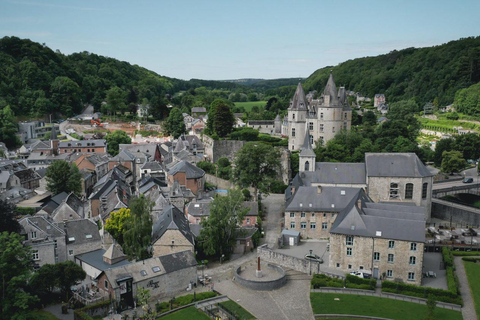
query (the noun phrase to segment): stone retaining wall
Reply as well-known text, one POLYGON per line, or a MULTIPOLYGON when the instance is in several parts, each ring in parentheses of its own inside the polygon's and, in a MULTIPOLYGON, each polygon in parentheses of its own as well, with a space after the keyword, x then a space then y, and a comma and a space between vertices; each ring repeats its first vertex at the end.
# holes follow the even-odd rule
POLYGON ((437 199, 432 199, 432 218, 440 219, 446 221, 450 221, 451 218, 453 223, 463 224, 471 226, 480 226, 480 210, 466 206, 461 205, 437 199))
POLYGON ((286 281, 286 276, 285 272, 281 267, 267 263, 267 267, 274 269, 273 272, 278 272, 281 276, 277 279, 272 280, 268 281, 259 281, 243 278, 241 275, 241 267, 238 267, 235 271, 235 281, 246 288, 254 290, 269 291, 277 289, 285 285, 286 281))

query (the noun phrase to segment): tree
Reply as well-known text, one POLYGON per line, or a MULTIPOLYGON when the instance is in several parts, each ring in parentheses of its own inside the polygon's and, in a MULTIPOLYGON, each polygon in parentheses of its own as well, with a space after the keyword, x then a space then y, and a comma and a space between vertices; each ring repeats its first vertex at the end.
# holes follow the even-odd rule
POLYGON ((57 269, 57 274, 56 285, 61 291, 67 300, 70 290, 70 288, 74 285, 79 281, 84 280, 86 276, 86 272, 78 265, 72 261, 64 261, 66 262, 59 263, 55 265, 57 269))
POLYGON ((449 173, 458 172, 464 168, 465 166, 465 159, 463 158, 463 154, 459 151, 454 150, 450 151, 444 151, 442 155, 442 163, 441 168, 442 172, 449 173))
POLYGON ((16 135, 18 131, 17 124, 14 113, 10 107, 6 105, 0 113, 0 126, 1 124, 0 133, 0 141, 4 142, 8 148, 14 147, 18 145, 18 139, 16 135))
POLYGON ((3 200, 0 200, 0 232, 4 232, 5 231, 9 233, 19 233, 21 229, 20 225, 15 217, 15 206, 3 200))
POLYGON ((30 286, 40 297, 46 295, 51 294, 57 286, 57 280, 59 276, 58 271, 57 265, 49 264, 45 264, 38 270, 34 274, 29 282, 30 286))
POLYGON ((141 195, 140 197, 131 199, 129 204, 131 212, 131 219, 126 220, 125 231, 123 237, 124 243, 122 247, 124 252, 129 259, 139 260, 143 260, 151 257, 151 246, 152 220, 150 215, 152 204, 149 199, 141 195))
POLYGON ((106 221, 104 229, 117 241, 122 247, 124 242, 123 239, 123 235, 126 229, 125 229, 131 218, 131 214, 130 209, 122 208, 117 211, 111 212, 110 217, 106 221))
POLYGON ((169 116, 165 122, 165 129, 169 135, 171 135, 176 139, 181 135, 185 133, 186 133, 186 129, 184 119, 181 110, 178 108, 173 108, 170 112, 169 116))
POLYGON ((231 165, 229 159, 225 157, 224 157, 217 159, 217 171, 218 177, 220 177, 222 179, 229 180, 231 175, 231 165))
POLYGON ((228 259, 233 251, 236 235, 236 229, 243 220, 248 210, 247 208, 243 206, 244 197, 242 193, 239 189, 231 189, 226 196, 216 196, 210 206, 210 214, 208 218, 201 221, 202 228, 200 235, 199 243, 203 249, 205 254, 211 256, 220 256, 224 255, 228 259))
POLYGON ((125 102, 126 100, 126 94, 123 90, 116 86, 114 86, 107 91, 106 96, 106 109, 109 113, 114 114, 119 111, 122 112, 126 111, 127 106, 125 102))
POLYGON ((131 144, 131 139, 125 131, 118 130, 111 133, 107 134, 106 138, 108 151, 113 157, 119 153, 119 144, 131 144))
POLYGON ((377 120, 375 115, 374 112, 369 110, 370 111, 366 111, 363 115, 362 122, 362 124, 371 126, 376 124, 376 120, 377 120))
POLYGON ((439 140, 436 144, 434 155, 434 162, 437 167, 440 167, 442 163, 443 155, 444 151, 450 151, 455 149, 455 139, 451 138, 446 138, 448 139, 443 139, 439 140))
POLYGON ((213 120, 213 128, 215 133, 220 137, 224 137, 228 135, 232 130, 235 123, 235 118, 233 113, 228 105, 223 103, 221 103, 216 105, 215 110, 214 118, 212 119, 209 118, 209 121, 213 120))
POLYGON ((141 288, 137 288, 137 295, 136 297, 138 302, 137 304, 143 309, 144 313, 142 317, 140 318, 147 320, 153 320, 157 318, 157 313, 156 309, 152 310, 151 309, 148 303, 151 297, 151 295, 150 290, 141 288))
POLYGON ((19 235, 15 233, 2 232, 0 235, 0 297, 1 319, 25 319, 25 315, 29 310, 30 306, 35 303, 38 299, 27 292, 27 284, 31 276, 32 260, 32 254, 30 248, 22 245, 23 238, 19 235))
POLYGON ((266 192, 270 182, 276 178, 280 167, 280 153, 271 146, 260 142, 248 142, 237 152, 235 160, 235 166, 233 174, 234 180, 240 187, 246 187, 251 186, 255 189, 254 200, 257 200, 259 188, 262 192, 266 192))
POLYGON ((215 174, 215 171, 216 169, 214 164, 210 162, 206 161, 201 161, 197 163, 197 167, 205 171, 206 173, 211 174, 215 174))
POLYGON ((57 110, 69 116, 76 112, 80 111, 81 104, 80 103, 80 94, 81 90, 77 83, 68 77, 60 76, 55 78, 51 85, 51 90, 52 96, 51 100, 57 110))
POLYGON ((68 193, 73 192, 77 195, 81 194, 82 189, 81 184, 81 175, 76 164, 72 163, 70 166, 66 161, 62 160, 58 160, 54 162, 47 168, 46 173, 47 189, 53 193, 54 195, 59 193, 64 192, 68 193))

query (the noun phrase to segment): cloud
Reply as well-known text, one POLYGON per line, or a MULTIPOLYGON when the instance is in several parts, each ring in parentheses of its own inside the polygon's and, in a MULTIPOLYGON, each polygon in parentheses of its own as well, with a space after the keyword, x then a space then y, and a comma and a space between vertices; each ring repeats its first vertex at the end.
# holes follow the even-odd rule
POLYGON ((9 1, 10 3, 17 4, 35 6, 48 7, 59 8, 76 10, 85 11, 102 11, 102 9, 90 7, 84 7, 72 6, 60 5, 49 3, 40 2, 24 1, 9 1))

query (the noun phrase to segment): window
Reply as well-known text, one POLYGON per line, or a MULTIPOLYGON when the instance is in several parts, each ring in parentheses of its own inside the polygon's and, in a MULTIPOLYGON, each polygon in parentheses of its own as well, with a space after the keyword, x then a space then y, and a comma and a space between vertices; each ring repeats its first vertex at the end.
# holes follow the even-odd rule
POLYGON ((348 247, 347 250, 347 256, 352 256, 352 248, 348 247))
POLYGON ((295 128, 292 128, 292 137, 295 137, 295 128))
POLYGON ((306 229, 306 222, 301 222, 301 229, 306 229))
POLYGON ((374 261, 380 261, 380 253, 378 252, 374 252, 374 261))
POLYGON ((320 132, 324 132, 324 124, 320 124, 320 132))
POLYGON ((305 171, 309 171, 309 165, 310 167, 309 161, 306 161, 305 164, 305 171))
POLYGON ((106 280, 104 280, 104 285, 105 289, 108 289, 108 281, 106 280))
POLYGON ((346 236, 346 245, 348 245, 352 246, 353 244, 353 236, 346 236))
POLYGON ((411 183, 407 183, 405 187, 405 199, 412 199, 413 197, 413 184, 411 183))
POLYGON ((295 120, 295 114, 292 114, 293 120, 295 120))
POLYGON ((315 213, 313 213, 312 212, 311 217, 315 217, 315 213))
POLYGON ((309 122, 309 130, 313 130, 313 122, 309 122))
POLYGON ((247 218, 246 221, 247 224, 250 224, 250 218, 247 218))
POLYGON ((391 240, 390 239, 388 246, 389 249, 394 249, 395 247, 395 241, 391 240))
POLYGON ((422 199, 426 199, 427 197, 428 183, 423 183, 422 188, 422 199))
POLYGON ((410 281, 414 281, 415 279, 415 273, 413 272, 409 272, 408 275, 408 280, 410 281))
POLYGON ((414 256, 410 256, 409 260, 409 264, 411 265, 415 265, 416 263, 416 257, 414 256))
POLYGON ((32 231, 31 234, 31 239, 35 239, 37 236, 36 235, 36 231, 32 231))
POLYGON ((394 263, 394 254, 388 254, 388 261, 387 259, 388 263, 394 263))
POLYGON ((336 132, 335 131, 335 127, 333 125, 332 129, 332 133, 336 132))
POLYGON ((325 222, 323 222, 322 225, 322 230, 326 230, 328 228, 328 224, 325 222))
POLYGON ((302 212, 301 214, 301 218, 305 218, 305 212, 302 212))
POLYGON ((74 254, 74 250, 69 250, 68 252, 70 257, 71 256, 74 254))
POLYGON ((398 183, 390 183, 390 191, 389 195, 390 199, 394 199, 398 198, 398 183))
POLYGON ((311 144, 313 145, 314 141, 314 140, 312 135, 309 135, 310 143, 311 144))
POLYGON ((416 251, 417 249, 417 244, 415 243, 411 243, 410 248, 411 251, 416 251))
POLYGON ((290 213, 290 218, 294 218, 295 217, 295 213, 293 212, 290 213))
POLYGON ((393 271, 391 270, 387 270, 387 276, 388 278, 392 278, 393 276, 393 271))
POLYGON ((32 251, 33 259, 34 260, 39 260, 38 250, 34 250, 32 251))
POLYGON ((339 268, 340 266, 340 264, 338 263, 336 263, 336 267, 339 268))
POLYGON ((295 229, 295 222, 291 222, 290 224, 290 228, 293 229, 295 229))
POLYGON ((311 222, 310 224, 310 228, 312 229, 316 229, 316 223, 315 222, 311 222))
POLYGON ((350 263, 348 266, 348 269, 352 269, 352 265, 350 263))
POLYGON ((323 217, 326 217, 327 214, 325 213, 323 213, 323 217))
POLYGON ((320 119, 323 119, 323 113, 320 113, 320 119))
POLYGON ((347 113, 344 113, 344 120, 347 120, 347 113))

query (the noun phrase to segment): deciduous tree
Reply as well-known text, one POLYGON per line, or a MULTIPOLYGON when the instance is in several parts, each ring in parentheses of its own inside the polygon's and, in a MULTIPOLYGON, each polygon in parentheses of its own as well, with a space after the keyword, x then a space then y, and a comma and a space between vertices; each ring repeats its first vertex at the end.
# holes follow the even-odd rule
POLYGON ((462 153, 459 151, 454 150, 450 151, 444 151, 442 157, 442 161, 441 170, 446 173, 451 173, 458 172, 464 168, 465 166, 465 160, 463 157, 462 153))
POLYGON ((128 224, 131 217, 130 209, 122 208, 117 211, 111 212, 110 217, 106 221, 105 226, 105 230, 122 246, 124 242, 123 239, 123 235, 126 229, 126 225, 128 224))
POLYGON ((201 222, 203 229, 201 230, 199 242, 206 255, 215 256, 220 256, 224 255, 228 259, 233 251, 235 243, 235 235, 236 229, 243 220, 248 210, 247 208, 243 206, 244 197, 240 189, 231 189, 226 196, 216 196, 210 206, 210 213, 209 217, 201 222))
POLYGON ((149 199, 141 195, 140 197, 131 199, 129 205, 131 212, 131 219, 128 219, 125 225, 125 230, 123 237, 124 243, 122 248, 124 252, 128 257, 129 259, 140 260, 146 259, 151 257, 151 244, 152 220, 150 215, 152 204, 149 199))
POLYGON ((53 193, 54 195, 63 192, 68 192, 66 193, 74 192, 77 196, 82 192, 81 183, 81 175, 77 167, 73 162, 70 166, 67 161, 61 160, 57 160, 48 167, 46 173, 47 189, 53 193))
POLYGON ((173 108, 170 112, 169 116, 165 122, 165 130, 166 130, 168 134, 172 135, 175 139, 186 132, 186 129, 184 119, 181 110, 178 108, 173 108))
POLYGON ((15 206, 3 200, 0 200, 0 232, 4 232, 5 231, 10 233, 12 232, 19 233, 21 228, 20 225, 15 217, 15 206))
POLYGON ((131 139, 125 131, 118 130, 111 133, 107 134, 106 138, 108 151, 113 157, 119 153, 119 144, 129 144, 131 143, 131 139))
POLYGON ((234 179, 241 188, 251 186, 255 189, 254 199, 257 200, 259 190, 266 192, 269 185, 276 177, 280 168, 280 153, 272 146, 259 142, 248 142, 237 152, 235 160, 235 166, 233 174, 234 179))

